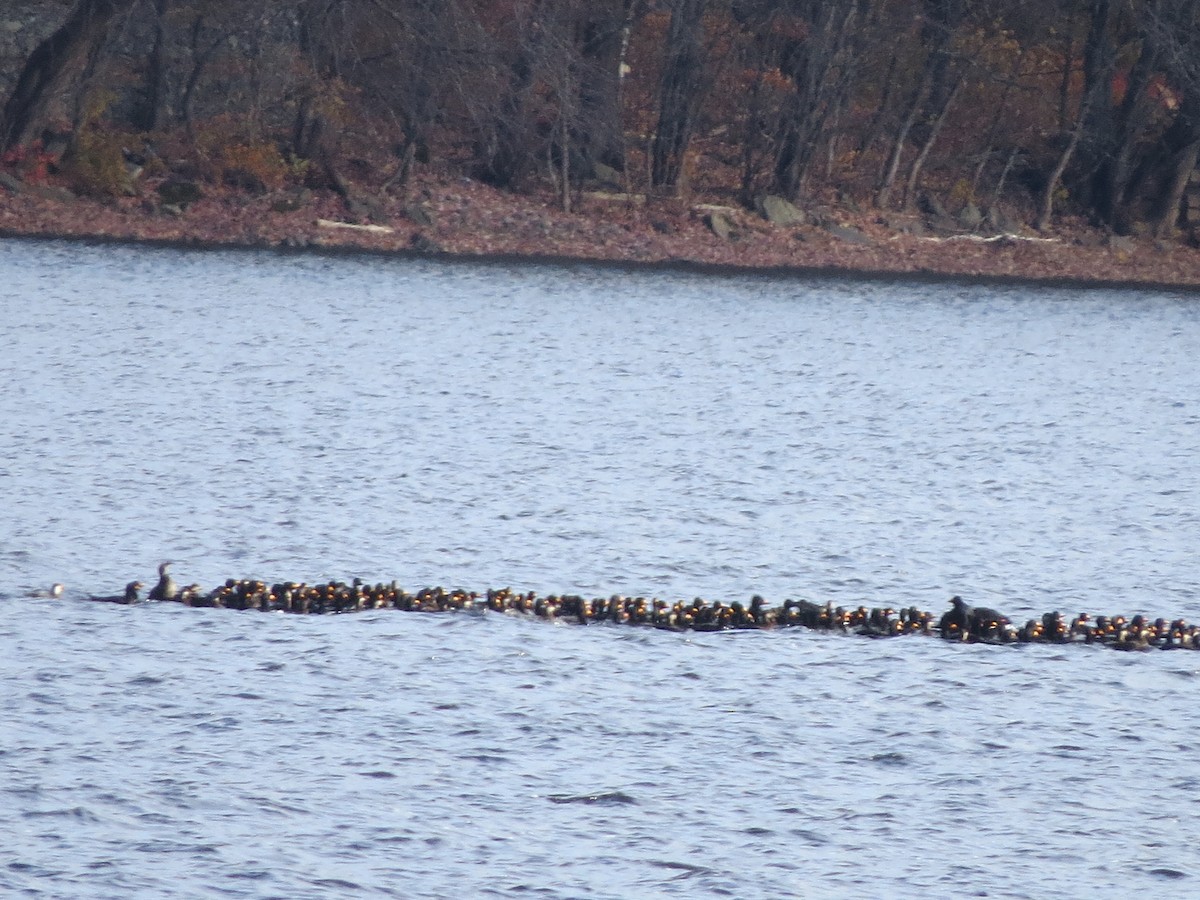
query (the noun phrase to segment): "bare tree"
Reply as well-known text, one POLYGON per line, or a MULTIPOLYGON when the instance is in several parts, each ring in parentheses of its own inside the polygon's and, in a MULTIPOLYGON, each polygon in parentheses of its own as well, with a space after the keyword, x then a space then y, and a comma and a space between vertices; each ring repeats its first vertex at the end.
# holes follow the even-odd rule
POLYGON ((952 89, 942 99, 940 107, 929 124, 921 148, 911 164, 903 195, 903 205, 907 208, 915 203, 918 183, 921 173, 937 139, 947 120, 950 111, 965 84, 965 75, 959 74, 952 89))
MULTIPOLYGON (((931 132, 935 138, 941 126, 937 124, 945 115, 956 96, 961 77, 954 69, 953 41, 972 10, 970 0, 920 0, 921 25, 917 39, 925 52, 917 83, 910 93, 904 113, 894 134, 890 151, 876 191, 876 205, 883 209, 889 206, 908 140, 915 126, 921 121, 929 123, 931 132)), ((925 163, 919 152, 917 174, 925 163)))
POLYGON ((784 42, 779 58, 780 69, 792 81, 794 88, 788 108, 781 119, 774 166, 774 183, 781 193, 794 199, 799 194, 822 139, 829 140, 829 126, 846 103, 857 72, 854 64, 873 23, 868 18, 879 6, 866 0, 837 4, 818 2, 792 3, 797 27, 790 29, 797 35, 784 42))

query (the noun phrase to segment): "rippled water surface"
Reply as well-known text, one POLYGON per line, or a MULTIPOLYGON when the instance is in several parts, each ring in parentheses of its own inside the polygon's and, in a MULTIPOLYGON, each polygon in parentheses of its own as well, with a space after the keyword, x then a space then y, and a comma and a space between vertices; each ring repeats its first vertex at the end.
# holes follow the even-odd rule
POLYGON ((1185 895, 1200 890, 1200 751, 1194 729, 1200 654, 1121 654, 1090 648, 952 646, 917 638, 880 642, 799 630, 687 635, 604 626, 566 627, 489 614, 298 617, 150 605, 129 608, 83 602, 174 559, 179 579, 209 585, 230 577, 397 580, 402 583, 745 600, 750 594, 942 610, 952 592, 1023 618, 1048 609, 1200 617, 1196 564, 1200 542, 1200 300, 1171 294, 748 278, 0 242, 0 833, 0 893, 31 896, 440 897, 840 897, 1185 895), (62 602, 23 598, 56 580, 69 586, 62 602))

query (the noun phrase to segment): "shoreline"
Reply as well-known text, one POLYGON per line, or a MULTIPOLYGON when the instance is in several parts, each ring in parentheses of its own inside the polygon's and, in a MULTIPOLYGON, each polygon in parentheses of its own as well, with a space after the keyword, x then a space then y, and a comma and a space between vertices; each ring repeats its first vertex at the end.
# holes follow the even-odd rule
POLYGON ((0 240, 33 243, 59 243, 200 252, 274 253, 281 256, 342 258, 367 257, 385 260, 419 260, 458 266, 499 267, 526 265, 565 269, 583 267, 604 271, 639 273, 674 273, 723 279, 808 280, 852 282, 1042 288, 1095 291, 1152 291, 1200 295, 1200 283, 1010 275, 927 270, 912 271, 809 266, 745 266, 680 259, 648 260, 517 253, 466 254, 408 249, 389 250, 347 243, 297 246, 276 243, 230 242, 177 238, 144 238, 98 234, 28 232, 0 229, 0 240))
POLYGON ((279 211, 280 197, 296 196, 296 191, 258 195, 219 190, 181 210, 154 204, 150 194, 107 201, 68 196, 63 189, 31 184, 19 194, 0 186, 0 240, 73 242, 185 250, 266 251, 281 254, 433 260, 451 265, 583 267, 620 272, 674 272, 716 278, 810 279, 880 283, 984 285, 1087 290, 1135 290, 1200 295, 1200 250, 1177 243, 1112 237, 1075 223, 1048 238, 1023 230, 988 237, 964 233, 935 237, 924 234, 916 217, 840 209, 824 210, 826 225, 776 226, 754 213, 736 208, 660 200, 651 205, 583 200, 578 212, 564 213, 545 197, 504 193, 471 181, 427 176, 409 188, 406 198, 380 198, 367 226, 347 215, 341 198, 327 191, 311 191, 295 210, 279 211), (733 234, 720 236, 710 223, 713 215, 724 217, 733 234))

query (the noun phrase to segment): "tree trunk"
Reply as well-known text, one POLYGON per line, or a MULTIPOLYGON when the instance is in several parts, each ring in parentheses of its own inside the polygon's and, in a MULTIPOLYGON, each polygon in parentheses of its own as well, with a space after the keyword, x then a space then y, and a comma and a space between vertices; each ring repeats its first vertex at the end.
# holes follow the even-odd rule
POLYGON ((312 68, 309 82, 301 92, 292 131, 292 152, 299 158, 313 162, 313 174, 321 177, 329 187, 341 196, 352 214, 361 215, 365 211, 354 206, 351 187, 336 167, 338 130, 331 127, 325 113, 325 108, 318 95, 317 83, 336 76, 338 63, 336 48, 338 30, 333 20, 334 6, 324 0, 309 0, 300 6, 300 25, 297 35, 298 45, 302 58, 307 59, 312 68))
POLYGON ((131 8, 137 0, 80 0, 65 23, 35 48, 26 63, 0 117, 0 152, 30 142, 43 125, 48 107, 55 90, 61 86, 72 68, 88 57, 105 38, 109 24, 116 15, 131 8))
POLYGON ((104 57, 105 41, 98 41, 90 45, 79 72, 72 94, 71 143, 75 144, 84 128, 94 122, 102 113, 107 103, 103 97, 97 98, 93 96, 92 88, 96 81, 97 72, 104 57))
POLYGON ((1118 113, 1117 124, 1112 135, 1113 149, 1109 164, 1104 169, 1105 178, 1103 193, 1108 211, 1108 221, 1114 223, 1131 220, 1130 209, 1132 199, 1138 146, 1146 131, 1154 111, 1149 95, 1148 88, 1157 70, 1158 49, 1145 42, 1129 74, 1125 96, 1118 113))
POLYGON ((900 57, 899 44, 893 49, 886 74, 884 78, 881 96, 877 107, 869 122, 857 147, 857 151, 860 158, 866 155, 880 136, 885 116, 890 107, 893 94, 897 85, 897 80, 895 76, 900 57))
POLYGON ((1007 179, 1019 154, 1019 146, 1012 146, 999 175, 988 206, 989 210, 998 210, 999 205, 1007 179))
POLYGON ((1096 218, 1122 232, 1131 226, 1132 197, 1131 180, 1135 171, 1139 148, 1155 109, 1148 90, 1159 64, 1159 51, 1154 42, 1146 39, 1145 24, 1139 19, 1114 36, 1114 21, 1120 19, 1121 12, 1111 0, 1092 0, 1089 29, 1084 48, 1085 91, 1092 99, 1079 145, 1085 157, 1080 168, 1089 173, 1084 199, 1091 207, 1096 218), (1134 46, 1137 53, 1126 73, 1124 95, 1117 105, 1112 98, 1113 77, 1134 46))
POLYGON ((631 0, 622 0, 617 5, 594 2, 585 7, 588 11, 579 25, 578 45, 579 63, 579 111, 576 140, 580 157, 589 164, 599 161, 622 172, 625 167, 625 151, 621 109, 623 73, 630 31, 636 11, 631 0))
POLYGON ((914 202, 917 183, 925 163, 947 118, 951 108, 965 82, 965 77, 960 75, 954 86, 942 101, 942 105, 930 128, 925 141, 912 166, 906 183, 904 195, 904 206, 908 207, 914 202))
POLYGON ((200 44, 205 22, 204 15, 197 17, 192 26, 191 43, 192 66, 180 98, 179 107, 179 114, 192 143, 196 142, 194 111, 194 102, 195 94, 207 67, 228 38, 228 32, 222 32, 208 44, 207 48, 201 49, 200 44))
POLYGON ((972 176, 970 188, 971 196, 975 195, 987 164, 991 158, 997 141, 1008 117, 1009 98, 1019 79, 1022 67, 1027 51, 1022 49, 1010 70, 994 114, 988 128, 986 137, 983 142, 980 157, 972 176))
POLYGON ((153 131, 159 126, 166 100, 166 20, 172 0, 155 0, 155 17, 154 40, 147 66, 144 85, 144 96, 135 118, 136 127, 144 131, 153 131))
MULTIPOLYGON (((618 122, 620 129, 620 159, 621 163, 620 170, 624 172, 626 165, 626 137, 624 127, 625 93, 626 77, 628 73, 627 61, 636 12, 641 10, 640 4, 629 2, 628 7, 629 11, 621 29, 620 46, 617 67, 617 95, 616 102, 618 122)), ((629 190, 629 178, 626 172, 625 183, 626 190, 629 190)))
POLYGON ((560 117, 561 143, 562 141, 560 170, 561 182, 561 192, 560 197, 562 211, 569 214, 572 210, 571 205, 571 170, 570 166, 571 152, 571 143, 568 111, 564 110, 560 117))
POLYGON ((1091 95, 1089 92, 1083 99, 1069 140, 1047 180, 1041 200, 1041 210, 1036 226, 1037 230, 1042 231, 1048 227, 1052 213, 1054 195, 1068 164, 1078 145, 1088 116, 1091 95))
POLYGON ((666 54, 660 91, 659 120, 651 151, 651 185, 655 188, 675 188, 682 172, 684 159, 692 134, 695 118, 704 89, 703 16, 708 0, 676 0, 668 28, 666 54))
POLYGON ((1154 226, 1155 237, 1166 238, 1174 228, 1179 218, 1182 198, 1187 187, 1191 173, 1195 170, 1200 154, 1200 137, 1179 152, 1173 161, 1171 172, 1159 201, 1159 209, 1154 226))
POLYGON ((753 201, 757 167, 757 158, 762 145, 763 111, 763 78, 765 71, 765 63, 760 57, 757 68, 745 105, 745 128, 741 143, 741 166, 742 172, 739 193, 740 201, 749 207, 753 201))
POLYGON ((923 104, 932 75, 932 66, 927 64, 924 68, 921 80, 912 98, 905 116, 895 136, 885 169, 876 197, 876 206, 881 209, 888 208, 902 157, 905 143, 923 104))
POLYGON ((792 200, 797 198, 806 179, 820 139, 827 134, 826 126, 841 110, 850 79, 847 58, 850 54, 849 42, 858 23, 857 8, 851 3, 838 8, 817 6, 806 21, 808 40, 792 42, 784 53, 785 69, 796 88, 791 107, 782 124, 775 164, 775 184, 780 193, 792 200))
POLYGON ((1059 104, 1058 108, 1059 122, 1059 129, 1065 131, 1068 126, 1072 75, 1075 61, 1075 48, 1073 35, 1068 27, 1065 31, 1063 42, 1063 68, 1059 88, 1059 104))
POLYGON ((1182 198, 1200 155, 1200 78, 1196 83, 1187 85, 1187 90, 1176 117, 1143 167, 1146 171, 1137 179, 1138 185, 1149 184, 1148 212, 1155 236, 1161 238, 1169 235, 1179 219, 1182 198))
POLYGON ((531 93, 535 83, 532 47, 522 47, 510 66, 508 81, 497 111, 492 120, 490 133, 480 152, 478 176, 482 181, 496 187, 507 189, 516 188, 525 174, 529 164, 531 147, 528 107, 531 93))

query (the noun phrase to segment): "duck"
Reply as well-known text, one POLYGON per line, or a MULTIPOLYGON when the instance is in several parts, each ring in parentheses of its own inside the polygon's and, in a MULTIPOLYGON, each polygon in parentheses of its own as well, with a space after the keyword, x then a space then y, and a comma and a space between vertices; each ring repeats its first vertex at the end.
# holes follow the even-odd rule
POLYGON ((970 633, 972 638, 992 642, 1006 642, 1009 635, 1010 621, 1007 617, 993 609, 985 607, 974 607, 969 610, 970 633))
POLYGON ((1073 641, 1082 641, 1086 643, 1091 643, 1093 639, 1094 626, 1086 612, 1082 612, 1072 620, 1068 630, 1068 640, 1073 641))
POLYGON ((1042 620, 1043 638, 1053 643, 1064 643, 1067 639, 1067 626, 1060 611, 1043 613, 1042 620))
POLYGON ((171 577, 168 570, 173 563, 169 562, 163 562, 158 566, 159 580, 148 596, 150 600, 161 601, 175 600, 178 594, 178 587, 171 577))
POLYGON ((65 591, 65 586, 61 583, 55 583, 48 589, 31 591, 27 596, 31 598, 48 599, 60 599, 65 591))
POLYGON ((775 620, 771 617, 767 608, 765 599, 760 595, 754 594, 751 599, 749 613, 752 623, 759 627, 766 627, 775 620))
POLYGON ((873 638, 894 636, 902 632, 901 622, 893 618, 895 611, 890 608, 872 608, 864 621, 858 627, 857 634, 873 638))
POLYGON ((122 595, 108 596, 94 596, 87 599, 98 602, 104 602, 128 605, 134 604, 140 601, 139 592, 144 586, 142 582, 136 580, 128 583, 122 595))
POLYGON ((180 590, 176 598, 177 601, 186 606, 204 607, 213 605, 207 601, 211 595, 215 595, 218 589, 206 594, 199 584, 189 584, 180 590))
POLYGON ((1122 631, 1111 645, 1112 649, 1120 651, 1146 651, 1151 649, 1148 633, 1143 631, 1127 630, 1122 631))
POLYGON ((970 628, 971 609, 960 596, 956 595, 950 599, 952 609, 943 614, 939 622, 938 628, 942 638, 949 639, 965 640, 970 628))
POLYGON ((1024 643, 1039 642, 1044 640, 1044 629, 1041 621, 1036 619, 1029 619, 1023 627, 1018 631, 1017 640, 1020 643, 1024 643))

